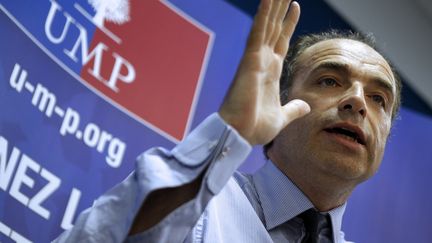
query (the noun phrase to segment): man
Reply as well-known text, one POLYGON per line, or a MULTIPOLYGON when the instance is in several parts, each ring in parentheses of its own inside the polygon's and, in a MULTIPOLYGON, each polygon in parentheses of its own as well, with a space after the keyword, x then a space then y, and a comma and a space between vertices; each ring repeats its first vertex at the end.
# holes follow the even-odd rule
POLYGON ((400 84, 390 65, 382 56, 357 35, 332 33, 305 37, 290 50, 285 67, 283 65, 290 39, 297 23, 300 12, 298 3, 285 0, 263 0, 256 16, 243 58, 231 87, 218 113, 209 117, 183 141, 170 152, 161 148, 151 149, 138 158, 136 170, 123 182, 96 201, 94 206, 80 215, 74 228, 61 235, 58 242, 165 242, 345 242, 341 227, 342 217, 346 202, 355 186, 372 176, 379 166, 392 122, 399 106, 400 84), (270 161, 253 176, 234 172, 250 152, 251 145, 266 144, 265 151, 270 161), (282 84, 280 100, 279 95, 279 78, 282 84))

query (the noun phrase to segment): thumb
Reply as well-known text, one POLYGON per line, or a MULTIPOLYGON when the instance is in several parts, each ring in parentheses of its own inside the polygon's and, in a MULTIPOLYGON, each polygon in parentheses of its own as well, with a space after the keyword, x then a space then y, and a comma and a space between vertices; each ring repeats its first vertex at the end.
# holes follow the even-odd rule
POLYGON ((283 111, 284 111, 286 120, 285 121, 285 126, 287 125, 294 120, 303 116, 310 112, 311 108, 310 108, 309 104, 302 100, 298 99, 294 99, 289 102, 282 107, 283 111))

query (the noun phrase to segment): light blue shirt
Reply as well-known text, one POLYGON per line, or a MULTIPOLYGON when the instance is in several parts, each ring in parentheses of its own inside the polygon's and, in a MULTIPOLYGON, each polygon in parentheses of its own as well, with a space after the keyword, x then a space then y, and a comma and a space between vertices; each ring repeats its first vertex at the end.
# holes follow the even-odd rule
MULTIPOLYGON (((63 233, 55 242, 186 242, 190 243, 207 242, 298 242, 305 234, 301 219, 295 217, 313 206, 310 200, 281 172, 270 161, 254 175, 245 175, 235 171, 246 158, 252 148, 232 127, 226 125, 216 112, 198 126, 189 136, 171 151, 160 148, 150 149, 138 157, 135 171, 119 184, 98 199, 92 207, 81 213, 73 228, 63 233), (206 168, 201 187, 196 197, 178 208, 166 217, 158 224, 145 232, 129 237, 127 235, 141 204, 152 191, 162 188, 179 186, 194 180, 206 168)), ((346 242, 341 227, 345 204, 328 212, 331 218, 334 239, 336 243, 346 242)))

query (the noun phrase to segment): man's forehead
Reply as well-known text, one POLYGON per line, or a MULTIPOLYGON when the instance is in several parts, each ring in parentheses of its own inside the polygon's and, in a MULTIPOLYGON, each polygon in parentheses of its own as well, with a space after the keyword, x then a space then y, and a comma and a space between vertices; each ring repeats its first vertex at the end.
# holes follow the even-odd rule
POLYGON ((345 64, 360 63, 361 65, 373 67, 387 77, 392 86, 395 86, 396 82, 391 67, 384 57, 371 47, 363 42, 349 39, 331 39, 327 40, 321 41, 305 49, 303 53, 300 54, 297 61, 297 65, 300 69, 309 67, 310 68, 320 63, 329 61, 334 62, 338 62, 341 64, 345 64))
POLYGON ((362 42, 356 40, 346 39, 327 39, 314 44, 307 48, 305 50, 299 57, 299 60, 304 59, 310 59, 329 58, 334 55, 347 55, 362 61, 374 63, 379 62, 389 67, 389 65, 385 59, 385 58, 374 49, 368 45, 362 42))

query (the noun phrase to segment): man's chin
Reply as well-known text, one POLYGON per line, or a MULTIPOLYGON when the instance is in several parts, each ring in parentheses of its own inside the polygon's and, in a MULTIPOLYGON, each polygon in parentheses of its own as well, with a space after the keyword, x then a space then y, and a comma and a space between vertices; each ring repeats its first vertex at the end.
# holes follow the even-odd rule
POLYGON ((354 180, 361 182, 369 178, 368 171, 368 163, 363 159, 357 156, 355 158, 351 155, 343 153, 337 153, 337 155, 333 153, 327 155, 321 155, 320 158, 321 158, 319 163, 322 171, 331 176, 334 176, 342 179, 351 181, 354 180))

